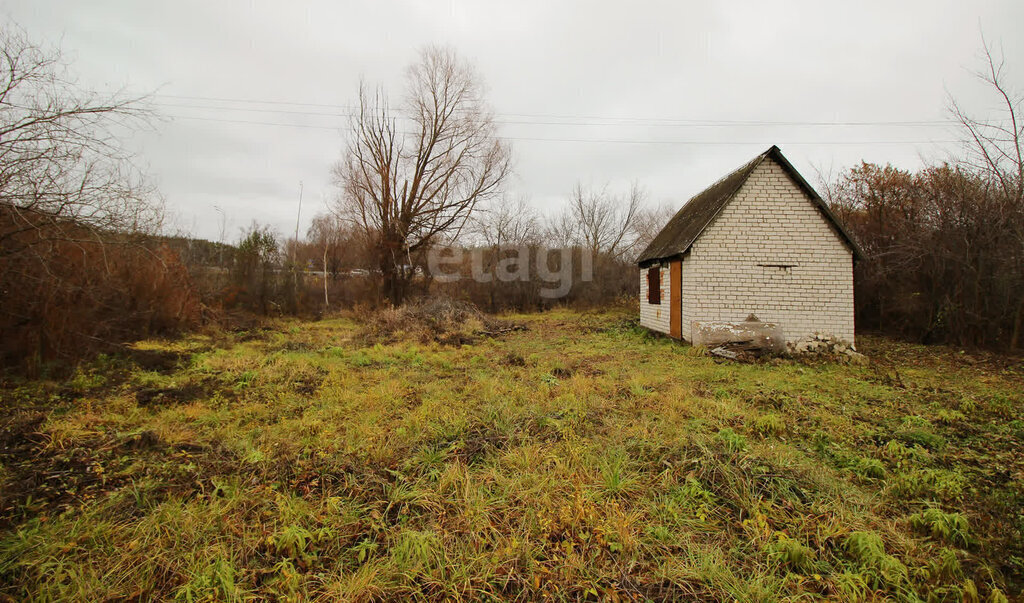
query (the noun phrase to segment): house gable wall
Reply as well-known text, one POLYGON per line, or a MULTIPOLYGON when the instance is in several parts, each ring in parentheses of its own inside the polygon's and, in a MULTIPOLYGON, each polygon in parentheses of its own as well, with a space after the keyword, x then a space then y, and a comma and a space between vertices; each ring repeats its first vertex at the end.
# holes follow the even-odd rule
POLYGON ((754 171, 733 198, 694 242, 683 265, 682 286, 682 329, 684 339, 692 340, 692 321, 741 321, 753 314, 762 321, 781 323, 787 340, 791 342, 815 333, 828 334, 854 343, 853 254, 810 198, 774 159, 766 158, 754 171))

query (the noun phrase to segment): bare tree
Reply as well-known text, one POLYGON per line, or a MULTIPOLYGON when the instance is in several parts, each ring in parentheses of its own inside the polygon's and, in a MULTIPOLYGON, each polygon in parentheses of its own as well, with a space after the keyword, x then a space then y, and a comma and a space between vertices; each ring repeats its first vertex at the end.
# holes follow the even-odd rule
POLYGON ((662 203, 653 207, 644 207, 638 210, 634 216, 632 228, 635 239, 634 250, 638 253, 650 243, 675 214, 679 209, 668 203, 662 203))
POLYGON ((634 250, 637 240, 634 228, 634 220, 645 198, 645 191, 635 182, 626 195, 616 195, 609 192, 607 186, 597 190, 585 187, 578 182, 571 196, 568 210, 556 224, 565 237, 566 230, 572 230, 576 243, 594 255, 601 253, 616 261, 626 259, 634 250))
POLYGON ((48 240, 82 236, 83 232, 151 231, 159 226, 162 215, 151 188, 130 161, 130 156, 119 146, 116 131, 147 116, 138 99, 127 99, 118 94, 106 96, 83 92, 70 79, 58 52, 35 45, 16 26, 6 25, 0 32, 0 208, 5 213, 0 234, 0 257, 19 253, 48 240))
MULTIPOLYGON (((480 267, 488 277, 487 284, 488 305, 491 312, 498 311, 499 301, 522 304, 522 300, 535 288, 536 283, 529 281, 506 282, 494 277, 498 264, 509 254, 520 254, 522 250, 538 244, 541 238, 539 216, 525 196, 511 197, 507 195, 488 206, 479 210, 473 219, 470 230, 484 245, 484 261, 480 267)), ((530 272, 531 266, 527 260, 525 269, 530 272)))
POLYGON ((461 230, 477 204, 497 194, 510 169, 510 151, 496 136, 492 115, 485 102, 481 82, 474 70, 449 50, 428 47, 408 72, 408 94, 404 107, 409 117, 397 118, 381 89, 372 95, 361 85, 359 114, 353 118, 346 157, 335 168, 336 179, 342 190, 339 212, 360 225, 373 242, 385 294, 394 305, 403 302, 413 271, 413 258, 444 237, 452 237, 461 230))
POLYGON ((123 93, 99 94, 78 88, 58 50, 34 44, 18 26, 6 22, 0 29, 0 298, 0 355, 36 368, 43 360, 70 359, 97 349, 110 349, 125 339, 198 321, 198 302, 188 274, 175 251, 137 234, 154 232, 161 226, 162 211, 155 193, 119 142, 131 128, 145 125, 148 114, 140 99, 127 98, 123 93))
MULTIPOLYGON (((965 137, 966 158, 959 162, 963 169, 980 175, 995 185, 1000 194, 994 195, 995 207, 986 218, 994 229, 1011 235, 1004 246, 1007 261, 1012 267, 1011 272, 1019 277, 1024 275, 1024 144, 1024 93, 1013 89, 1006 80, 1005 59, 1001 51, 997 55, 982 34, 984 67, 975 74, 995 95, 1000 110, 994 118, 980 119, 970 115, 954 98, 949 101, 950 110, 957 120, 965 137)), ((1009 347, 1018 350, 1024 340, 1024 291, 1018 290, 1009 347)))
POLYGON ((539 237, 539 220, 538 215, 525 196, 512 197, 507 194, 486 208, 482 208, 472 221, 472 232, 478 235, 487 246, 498 248, 506 246, 518 246, 536 243, 539 237))
POLYGON ((976 72, 977 77, 993 89, 1002 112, 995 119, 979 119, 969 115, 956 100, 951 98, 949 102, 950 110, 957 120, 966 136, 965 145, 968 157, 961 161, 973 172, 986 174, 998 183, 1004 195, 1010 202, 1018 204, 1024 202, 1024 128, 1024 94, 1014 91, 1005 80, 1005 60, 1001 52, 996 56, 991 46, 982 38, 982 45, 985 63, 983 70, 976 72))

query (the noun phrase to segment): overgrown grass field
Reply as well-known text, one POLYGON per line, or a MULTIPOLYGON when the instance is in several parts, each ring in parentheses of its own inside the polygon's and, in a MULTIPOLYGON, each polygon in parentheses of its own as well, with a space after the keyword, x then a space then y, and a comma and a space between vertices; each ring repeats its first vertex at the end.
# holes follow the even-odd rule
POLYGON ((867 339, 859 342, 871 365, 783 360, 754 364, 727 363, 639 329, 625 314, 559 312, 511 317, 527 329, 445 345, 406 338, 371 345, 354 319, 276 322, 268 328, 138 343, 130 355, 101 358, 65 381, 4 382, 0 440, 0 600, 381 600, 796 600, 1019 601, 1024 581, 1024 374, 1019 360, 867 339))

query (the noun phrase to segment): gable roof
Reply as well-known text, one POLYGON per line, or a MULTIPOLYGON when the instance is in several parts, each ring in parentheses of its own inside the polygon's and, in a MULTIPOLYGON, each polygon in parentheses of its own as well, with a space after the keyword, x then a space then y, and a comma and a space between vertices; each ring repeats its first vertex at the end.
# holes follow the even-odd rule
POLYGON ((690 199, 669 221, 639 256, 637 262, 642 266, 655 261, 679 256, 689 250, 693 243, 735 195, 753 172, 764 160, 769 158, 777 162, 809 197, 852 251, 856 260, 862 259, 862 253, 853 239, 817 193, 782 154, 779 148, 775 145, 690 199))

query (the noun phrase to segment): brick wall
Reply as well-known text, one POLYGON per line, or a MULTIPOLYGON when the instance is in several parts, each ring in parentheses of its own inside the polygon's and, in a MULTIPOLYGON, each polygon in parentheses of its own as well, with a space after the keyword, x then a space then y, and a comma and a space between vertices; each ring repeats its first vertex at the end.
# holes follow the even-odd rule
POLYGON ((670 270, 667 262, 660 270, 661 276, 660 282, 661 286, 661 304, 653 305, 648 303, 648 281, 647 277, 648 269, 644 268, 640 270, 640 324, 647 328, 668 334, 670 330, 670 316, 669 312, 670 306, 670 270))
POLYGON ((683 263, 682 288, 682 326, 684 339, 691 340, 691 323, 695 320, 739 321, 754 313, 761 321, 780 323, 789 342, 817 332, 833 335, 854 343, 853 270, 852 253, 811 200, 776 162, 768 158, 759 165, 731 201, 697 239, 683 263))

